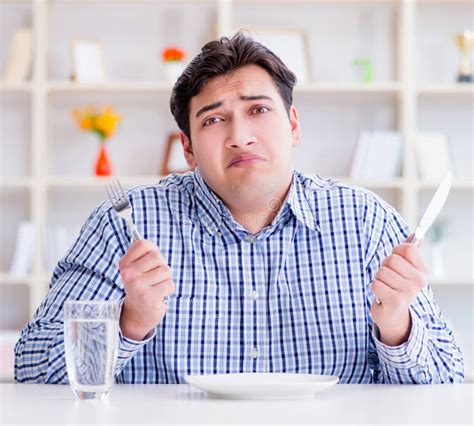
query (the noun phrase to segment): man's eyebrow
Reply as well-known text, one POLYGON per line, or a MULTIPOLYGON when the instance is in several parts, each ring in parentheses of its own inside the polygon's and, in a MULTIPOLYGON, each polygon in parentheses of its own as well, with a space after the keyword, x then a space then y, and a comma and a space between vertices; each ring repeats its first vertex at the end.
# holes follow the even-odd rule
POLYGON ((210 110, 215 109, 221 106, 222 106, 223 102, 222 101, 218 101, 218 102, 213 103, 203 107, 197 112, 195 117, 197 118, 202 114, 210 110))
POLYGON ((264 95, 258 95, 256 96, 241 96, 240 99, 246 101, 252 101, 264 99, 269 100, 273 102, 273 100, 271 97, 264 95))
MULTIPOLYGON (((223 105, 223 101, 218 101, 203 107, 197 112, 195 117, 197 118, 204 113, 210 110, 216 109, 223 105)), ((252 101, 266 99, 264 100, 269 100, 273 103, 273 99, 271 97, 264 95, 256 95, 252 96, 240 96, 240 99, 244 101, 252 101)))

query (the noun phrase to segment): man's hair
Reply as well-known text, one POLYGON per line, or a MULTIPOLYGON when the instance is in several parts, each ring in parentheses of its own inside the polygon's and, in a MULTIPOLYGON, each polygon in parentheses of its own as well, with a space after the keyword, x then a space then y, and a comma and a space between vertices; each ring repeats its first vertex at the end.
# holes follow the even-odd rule
POLYGON ((238 69, 248 65, 258 65, 270 74, 282 99, 288 114, 293 100, 293 88, 296 83, 296 76, 287 67, 276 54, 263 45, 241 32, 237 32, 232 38, 225 37, 209 42, 202 47, 201 51, 189 64, 178 79, 173 88, 170 101, 170 109, 179 127, 191 142, 189 118, 191 98, 199 94, 209 80, 215 77, 230 74, 238 69))

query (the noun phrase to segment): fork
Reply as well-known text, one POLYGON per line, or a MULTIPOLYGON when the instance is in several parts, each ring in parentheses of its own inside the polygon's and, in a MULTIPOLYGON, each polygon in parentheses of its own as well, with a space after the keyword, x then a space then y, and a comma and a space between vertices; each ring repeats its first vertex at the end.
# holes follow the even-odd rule
POLYGON ((106 183, 106 190, 110 201, 113 207, 119 216, 120 217, 127 221, 129 229, 131 233, 132 237, 132 241, 142 240, 141 236, 132 220, 132 207, 126 194, 118 179, 119 178, 115 178, 106 183))
MULTIPOLYGON (((132 220, 132 208, 128 198, 125 192, 118 179, 119 178, 115 178, 106 183, 106 190, 110 201, 113 207, 119 216, 127 221, 132 237, 132 241, 142 240, 141 236, 132 220)), ((167 304, 174 295, 168 295, 163 298, 163 303, 167 304)))

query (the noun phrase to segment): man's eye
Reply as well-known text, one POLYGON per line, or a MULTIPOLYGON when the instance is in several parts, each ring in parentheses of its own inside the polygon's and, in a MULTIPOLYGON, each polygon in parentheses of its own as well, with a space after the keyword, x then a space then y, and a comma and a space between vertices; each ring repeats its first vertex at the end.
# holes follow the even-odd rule
POLYGON ((263 106, 259 106, 252 109, 252 112, 263 113, 269 112, 271 110, 267 107, 263 106))
POLYGON ((221 121, 221 118, 217 117, 212 117, 207 119, 203 122, 203 126, 208 126, 212 124, 219 123, 217 122, 221 121))

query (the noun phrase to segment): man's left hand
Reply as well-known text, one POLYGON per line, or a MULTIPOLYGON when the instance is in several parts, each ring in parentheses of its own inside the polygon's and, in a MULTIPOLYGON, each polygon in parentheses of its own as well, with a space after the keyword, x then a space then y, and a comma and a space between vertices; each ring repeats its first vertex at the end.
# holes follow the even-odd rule
POLYGON ((425 285, 425 276, 427 269, 423 261, 419 248, 407 241, 394 248, 392 252, 383 262, 371 286, 373 292, 382 303, 378 304, 375 299, 372 305, 371 314, 373 319, 380 330, 380 341, 390 346, 395 346, 404 343, 409 337, 412 325, 409 307, 420 291, 425 285))

